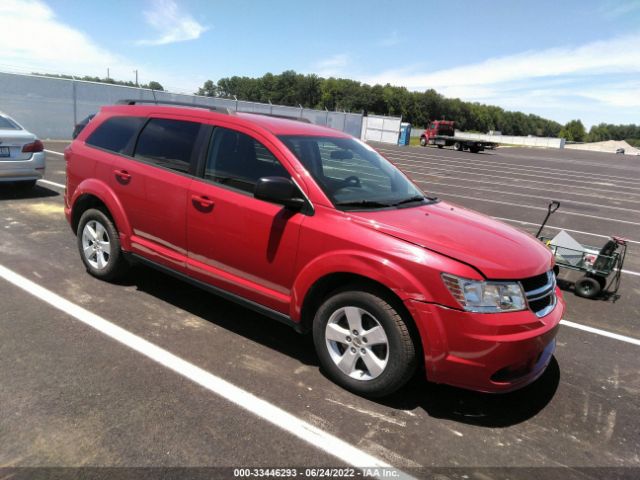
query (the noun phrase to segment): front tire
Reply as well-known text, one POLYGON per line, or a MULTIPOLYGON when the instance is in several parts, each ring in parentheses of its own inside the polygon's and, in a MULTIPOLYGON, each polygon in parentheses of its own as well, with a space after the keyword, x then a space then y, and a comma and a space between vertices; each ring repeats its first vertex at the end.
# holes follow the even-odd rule
POLYGON ((381 397, 393 393, 405 384, 415 372, 417 361, 416 349, 407 324, 398 309, 392 306, 393 302, 381 295, 359 290, 349 290, 335 294, 324 301, 316 313, 313 324, 313 335, 315 347, 322 367, 332 380, 343 387, 357 394, 370 397, 381 397))
POLYGON ((427 141, 425 137, 421 137, 420 140, 420 145, 424 147, 427 145, 427 141))
POLYGON ((128 265, 123 255, 117 230, 112 220, 103 212, 97 209, 89 209, 82 214, 79 222, 77 232, 77 244, 81 258, 88 272, 94 277, 108 281, 116 280, 126 273, 128 265))

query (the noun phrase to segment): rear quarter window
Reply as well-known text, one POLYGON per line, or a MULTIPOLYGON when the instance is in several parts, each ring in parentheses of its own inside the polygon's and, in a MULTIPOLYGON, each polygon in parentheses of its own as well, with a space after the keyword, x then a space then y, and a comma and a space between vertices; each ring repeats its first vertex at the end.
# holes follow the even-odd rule
POLYGON ((21 130, 20 126, 18 125, 10 119, 2 116, 0 116, 0 129, 17 130, 21 130))
POLYGON ((109 118, 96 127, 86 140, 86 144, 96 147, 118 153, 126 154, 130 152, 138 132, 140 128, 145 120, 143 117, 130 117, 121 116, 109 118))

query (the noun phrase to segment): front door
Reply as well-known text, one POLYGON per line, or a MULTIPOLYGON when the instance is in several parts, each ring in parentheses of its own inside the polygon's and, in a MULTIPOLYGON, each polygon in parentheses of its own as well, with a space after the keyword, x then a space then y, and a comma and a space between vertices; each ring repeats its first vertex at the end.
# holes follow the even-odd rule
POLYGON ((218 127, 212 136, 202 180, 192 181, 187 209, 188 263, 191 274, 202 280, 282 313, 288 313, 300 225, 304 218, 303 214, 289 210, 280 205, 256 199, 253 195, 255 184, 260 177, 275 176, 290 178, 290 174, 278 159, 267 139, 258 139, 248 130, 241 131, 218 127))

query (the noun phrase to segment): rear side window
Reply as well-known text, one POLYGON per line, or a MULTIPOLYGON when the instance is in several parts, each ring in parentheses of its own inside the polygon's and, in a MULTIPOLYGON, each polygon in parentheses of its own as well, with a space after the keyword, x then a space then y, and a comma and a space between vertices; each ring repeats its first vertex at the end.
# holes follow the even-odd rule
POLYGON ((250 136, 239 132, 220 127, 215 130, 211 143, 209 156, 205 171, 205 178, 221 184, 227 185, 250 193, 254 192, 255 186, 259 178, 264 177, 276 176, 290 178, 289 173, 269 150, 259 142, 250 136))
POLYGON ((21 128, 14 122, 10 119, 2 116, 0 116, 0 129, 21 130, 21 128))
POLYGON ((109 118, 100 124, 90 135, 86 141, 87 144, 117 153, 126 153, 130 151, 136 135, 145 119, 142 117, 129 117, 120 116, 109 118))
POLYGON ((193 157, 194 147, 201 127, 201 123, 180 120, 152 118, 146 125, 139 136, 134 156, 158 166, 189 174, 193 157))

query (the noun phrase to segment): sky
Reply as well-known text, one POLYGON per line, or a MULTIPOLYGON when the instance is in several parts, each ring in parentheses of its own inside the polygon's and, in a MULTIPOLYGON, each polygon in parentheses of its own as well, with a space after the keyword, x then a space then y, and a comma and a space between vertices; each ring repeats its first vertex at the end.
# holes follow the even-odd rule
POLYGON ((138 70, 140 84, 156 79, 169 91, 193 93, 206 81, 235 75, 255 77, 286 70, 349 78, 371 84, 388 83, 417 91, 433 88, 444 95, 536 114, 564 123, 578 117, 587 127, 599 123, 640 123, 640 0, 463 0, 407 2, 383 0, 7 0, 0 0, 1 33, 0 38, 0 71, 62 73, 77 75, 109 76, 119 80, 135 80, 134 70, 138 70))

